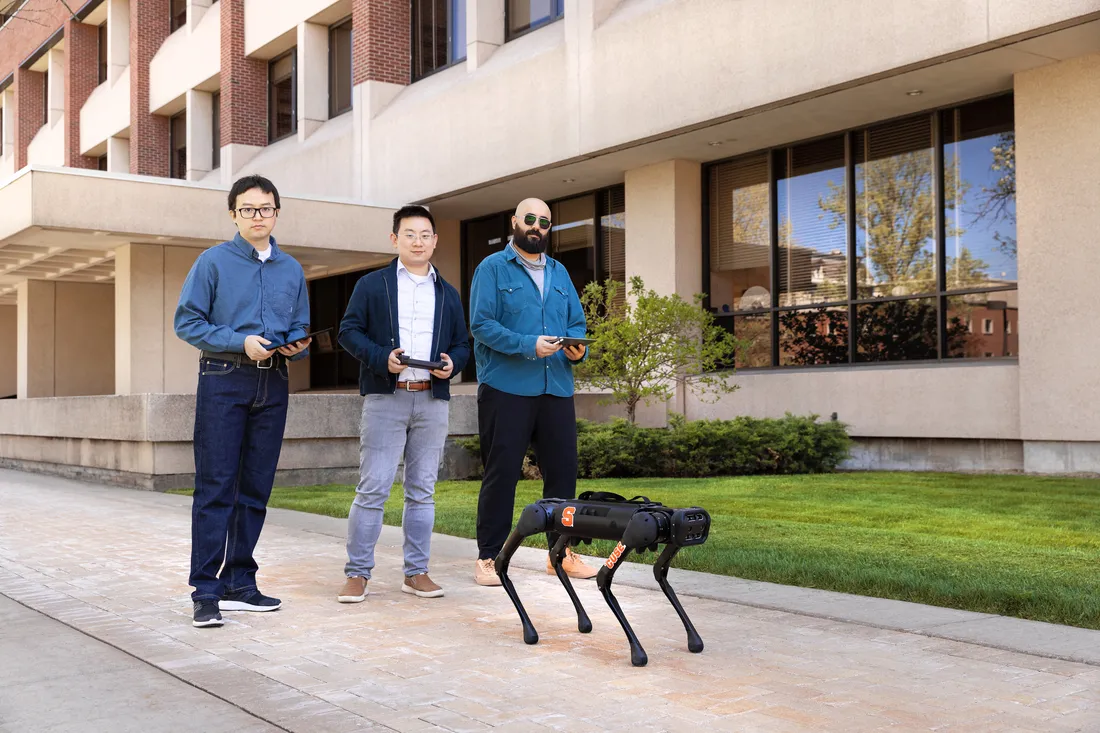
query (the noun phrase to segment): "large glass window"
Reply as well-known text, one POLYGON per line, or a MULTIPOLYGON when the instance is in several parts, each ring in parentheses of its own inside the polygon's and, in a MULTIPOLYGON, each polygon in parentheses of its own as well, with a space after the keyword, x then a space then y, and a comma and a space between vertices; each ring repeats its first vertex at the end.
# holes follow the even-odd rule
POLYGON ((506 8, 507 38, 510 40, 528 31, 547 24, 563 17, 564 11, 564 0, 507 0, 506 8))
POLYGON ((466 0, 412 0, 412 78, 418 79, 466 58, 466 0))
POLYGON ((296 98, 297 94, 296 71, 296 47, 271 61, 269 67, 269 142, 273 142, 297 133, 296 98))
POLYGON ((170 118, 170 149, 171 153, 170 164, 170 174, 171 178, 186 179, 187 161, 186 136, 187 128, 187 119, 186 110, 170 118))
POLYGON ((739 367, 759 367, 1017 356, 1018 342, 1013 101, 1009 95, 711 165, 708 171, 709 306, 725 327, 751 343, 736 359, 739 367))
POLYGON ((330 103, 329 116, 332 118, 351 110, 353 82, 352 73, 352 21, 349 19, 329 29, 329 97, 330 103))
POLYGON ((108 30, 107 23, 105 22, 98 27, 98 82, 101 84, 107 80, 108 72, 108 30))
POLYGON ((170 0, 170 6, 171 22, 170 29, 172 33, 186 25, 187 19, 187 0, 170 0))

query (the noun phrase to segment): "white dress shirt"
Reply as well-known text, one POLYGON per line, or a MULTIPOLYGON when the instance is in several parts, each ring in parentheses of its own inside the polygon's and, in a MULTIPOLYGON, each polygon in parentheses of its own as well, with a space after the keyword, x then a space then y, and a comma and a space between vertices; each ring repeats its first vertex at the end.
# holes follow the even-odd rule
MULTIPOLYGON (((403 353, 411 358, 422 360, 431 360, 433 343, 435 312, 435 286, 436 272, 433 266, 429 264, 429 274, 422 277, 409 272, 399 258, 397 266, 399 339, 403 353)), ((409 367, 398 375, 398 381, 413 381, 430 380, 431 376, 427 370, 409 367)))

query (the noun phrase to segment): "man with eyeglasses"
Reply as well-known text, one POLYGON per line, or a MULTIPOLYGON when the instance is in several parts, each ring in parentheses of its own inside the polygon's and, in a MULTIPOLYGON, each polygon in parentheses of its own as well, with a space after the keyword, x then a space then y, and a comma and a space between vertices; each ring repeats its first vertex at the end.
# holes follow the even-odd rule
POLYGON ((200 350, 194 434, 195 480, 192 513, 192 548, 189 584, 193 586, 194 627, 222 626, 221 611, 277 611, 282 602, 259 592, 256 582, 257 564, 253 556, 264 521, 281 449, 288 405, 288 361, 306 357, 310 316, 307 287, 302 267, 294 258, 280 250, 271 234, 279 217, 280 199, 274 184, 261 176, 247 176, 235 182, 228 195, 229 214, 238 231, 234 238, 202 252, 183 284, 173 324, 178 337, 200 350), (272 344, 290 344, 274 350, 265 348, 272 344))
MULTIPOLYGON (((533 443, 544 482, 543 498, 573 498, 576 490, 577 450, 573 365, 585 359, 585 345, 561 348, 559 337, 585 337, 586 319, 574 285, 564 266, 546 255, 552 225, 550 208, 539 199, 521 201, 511 220, 513 235, 503 251, 491 254, 477 266, 471 285, 471 326, 479 382, 478 395, 480 449, 485 471, 479 495, 476 530, 479 556, 475 566, 475 582, 488 586, 501 585, 494 563, 511 530, 516 488, 528 446, 533 443)), ((562 568, 573 578, 593 578, 598 572, 567 548, 562 568)), ((551 548, 557 537, 552 532, 547 538, 551 548)), ((548 556, 547 573, 555 573, 548 556)))
POLYGON ((360 362, 359 392, 364 396, 361 423, 360 478, 348 520, 346 580, 336 599, 342 603, 364 602, 375 563, 374 553, 383 522, 383 510, 403 456, 405 463, 403 483, 404 578, 400 591, 422 598, 442 597, 445 591, 428 576, 431 536, 434 524, 434 490, 448 432, 449 380, 466 366, 470 350, 461 301, 456 289, 445 281, 430 261, 437 244, 434 217, 424 206, 404 206, 395 213, 390 238, 398 255, 388 266, 365 275, 357 282, 340 326, 339 344, 360 362), (417 360, 417 367, 405 363, 405 359, 417 360))

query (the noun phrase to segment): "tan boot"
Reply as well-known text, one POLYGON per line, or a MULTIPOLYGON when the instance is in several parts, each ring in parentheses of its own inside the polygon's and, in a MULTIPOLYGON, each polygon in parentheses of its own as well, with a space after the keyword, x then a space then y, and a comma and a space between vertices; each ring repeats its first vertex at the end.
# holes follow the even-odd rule
POLYGON ((358 576, 348 577, 337 598, 338 602, 343 603, 356 603, 364 601, 369 593, 367 586, 368 582, 366 578, 358 576))
POLYGON ((432 581, 426 572, 408 577, 406 577, 400 590, 405 593, 415 594, 417 597, 426 598, 431 598, 442 597, 444 593, 443 589, 432 581))
MULTIPOLYGON (((571 548, 567 548, 562 564, 563 569, 570 578, 581 579, 589 579, 595 577, 599 572, 598 568, 594 568, 586 564, 571 548)), ((549 555, 547 556, 547 574, 551 575, 555 574, 549 555)))
POLYGON ((494 559, 478 559, 475 565, 475 582, 480 585, 485 586, 501 586, 502 583, 496 572, 494 559))

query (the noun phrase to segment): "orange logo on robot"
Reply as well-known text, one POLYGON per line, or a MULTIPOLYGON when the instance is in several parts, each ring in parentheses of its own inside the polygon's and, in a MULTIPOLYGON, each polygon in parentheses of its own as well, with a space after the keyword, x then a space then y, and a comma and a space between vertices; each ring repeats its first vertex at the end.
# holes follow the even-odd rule
POLYGON ((627 548, 620 542, 619 542, 605 563, 606 567, 610 569, 614 569, 615 565, 627 548))
POLYGON ((571 506, 568 506, 563 509, 561 519, 561 523, 563 527, 573 527, 574 523, 575 507, 571 506))

